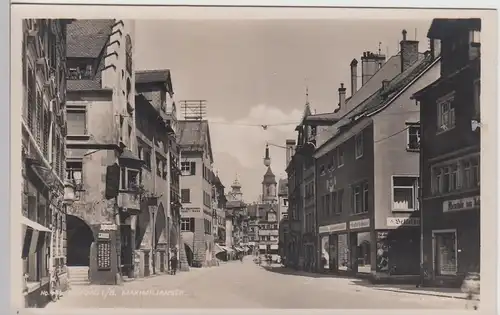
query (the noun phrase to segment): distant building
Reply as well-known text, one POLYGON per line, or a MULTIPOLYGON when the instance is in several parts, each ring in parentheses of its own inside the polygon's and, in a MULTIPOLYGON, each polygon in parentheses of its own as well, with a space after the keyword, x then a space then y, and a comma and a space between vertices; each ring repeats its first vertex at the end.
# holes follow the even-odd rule
POLYGON ((225 213, 227 200, 225 195, 224 186, 219 178, 218 174, 214 174, 213 187, 212 195, 213 197, 212 201, 213 205, 212 207, 214 212, 213 215, 213 228, 212 232, 214 236, 215 243, 221 245, 225 245, 226 235, 226 217, 225 213))
POLYGON ((259 254, 266 254, 279 255, 279 239, 278 220, 277 205, 275 204, 265 203, 257 205, 258 209, 258 233, 259 237, 258 244, 258 248, 259 254))
POLYGON ((481 19, 434 19, 427 34, 431 42, 431 56, 442 56, 440 78, 423 88, 413 96, 420 102, 420 119, 422 134, 420 149, 421 198, 423 231, 423 260, 429 271, 431 285, 460 285, 465 274, 470 271, 479 272, 481 251, 480 230, 480 154, 481 147, 480 136, 480 83, 481 64, 480 51, 481 45, 480 41, 481 19))
POLYGON ((287 179, 280 179, 278 186, 278 217, 279 223, 278 221, 279 237, 279 251, 281 256, 285 256, 286 237, 287 237, 289 227, 288 224, 288 186, 287 179))
POLYGON ((227 201, 226 204, 226 247, 239 251, 243 250, 239 246, 246 246, 248 242, 248 216, 247 205, 243 199, 243 193, 241 190, 242 187, 237 176, 231 186, 231 191, 226 196, 227 201))

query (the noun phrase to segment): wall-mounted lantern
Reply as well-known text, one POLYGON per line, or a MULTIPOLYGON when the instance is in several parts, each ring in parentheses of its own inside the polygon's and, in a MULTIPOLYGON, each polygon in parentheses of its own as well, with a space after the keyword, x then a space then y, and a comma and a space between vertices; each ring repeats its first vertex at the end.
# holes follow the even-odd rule
POLYGON ((65 204, 70 205, 75 201, 75 186, 72 182, 68 181, 65 181, 64 184, 64 196, 63 200, 65 204))

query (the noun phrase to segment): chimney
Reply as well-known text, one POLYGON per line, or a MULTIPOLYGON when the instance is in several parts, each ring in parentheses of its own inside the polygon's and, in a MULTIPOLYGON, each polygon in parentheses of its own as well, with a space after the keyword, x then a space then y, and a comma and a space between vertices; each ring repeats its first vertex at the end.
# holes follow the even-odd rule
POLYGON ((402 30, 403 39, 400 43, 401 68, 401 72, 402 72, 409 68, 417 61, 419 56, 418 49, 419 42, 415 40, 407 40, 407 30, 402 30))
POLYGON ((351 96, 355 94, 357 90, 357 66, 358 62, 355 58, 351 61, 350 65, 351 71, 351 96))
POLYGON ((382 66, 385 61, 386 56, 381 54, 377 54, 368 51, 363 53, 363 56, 361 57, 362 65, 362 86, 366 84, 366 83, 382 66))
POLYGON ((286 146, 286 166, 288 166, 295 152, 295 148, 296 144, 295 140, 291 139, 288 139, 287 138, 285 148, 286 146))
POLYGON ((338 88, 339 98, 339 108, 345 108, 346 90, 346 88, 344 88, 344 84, 342 82, 341 85, 339 89, 338 88))

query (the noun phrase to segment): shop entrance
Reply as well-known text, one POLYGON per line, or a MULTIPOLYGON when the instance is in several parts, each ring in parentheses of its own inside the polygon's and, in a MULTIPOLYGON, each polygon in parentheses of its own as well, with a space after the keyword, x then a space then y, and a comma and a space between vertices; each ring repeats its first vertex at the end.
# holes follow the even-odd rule
POLYGON ((81 219, 73 215, 67 215, 66 225, 67 235, 67 266, 89 266, 90 250, 91 245, 94 240, 94 236, 91 228, 81 219))

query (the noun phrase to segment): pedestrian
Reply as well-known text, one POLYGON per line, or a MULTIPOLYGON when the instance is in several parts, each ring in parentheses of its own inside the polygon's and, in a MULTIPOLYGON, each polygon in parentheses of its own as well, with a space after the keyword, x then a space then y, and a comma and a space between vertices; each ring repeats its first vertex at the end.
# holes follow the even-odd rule
POLYGON ((463 281, 461 288, 462 292, 466 294, 466 308, 468 309, 472 306, 473 309, 476 310, 478 309, 478 301, 480 297, 480 277, 479 268, 475 266, 471 267, 473 268, 469 268, 469 271, 463 281))
POLYGON ((240 262, 243 262, 243 259, 244 257, 241 253, 239 258, 240 262))
POLYGON ((420 272, 419 283, 415 286, 418 288, 424 286, 425 280, 426 279, 428 275, 427 262, 427 257, 425 256, 423 257, 423 261, 420 265, 420 272))
POLYGON ((170 261, 172 273, 172 275, 176 275, 177 265, 178 264, 177 255, 175 251, 172 256, 170 261))

